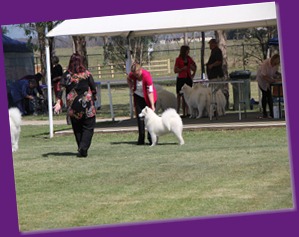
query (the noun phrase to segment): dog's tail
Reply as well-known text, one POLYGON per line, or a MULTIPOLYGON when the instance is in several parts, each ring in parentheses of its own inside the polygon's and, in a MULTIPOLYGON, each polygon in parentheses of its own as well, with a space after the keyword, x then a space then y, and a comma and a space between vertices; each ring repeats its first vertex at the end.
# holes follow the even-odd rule
POLYGON ((9 111, 9 117, 12 121, 13 119, 14 124, 17 124, 15 125, 20 126, 22 121, 22 116, 20 110, 18 108, 14 107, 15 108, 10 108, 9 111))
POLYGON ((182 125, 182 120, 178 113, 177 113, 175 109, 171 108, 169 108, 163 112, 161 116, 162 120, 162 121, 164 125, 168 130, 169 132, 171 129, 173 119, 174 120, 176 121, 176 125, 182 125))

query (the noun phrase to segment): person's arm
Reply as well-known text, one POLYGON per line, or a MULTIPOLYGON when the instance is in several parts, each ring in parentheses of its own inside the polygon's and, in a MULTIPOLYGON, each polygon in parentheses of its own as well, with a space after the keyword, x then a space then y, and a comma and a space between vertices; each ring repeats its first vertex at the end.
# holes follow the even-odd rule
POLYGON ((209 69, 213 69, 211 68, 219 66, 222 64, 222 61, 216 61, 213 63, 208 65, 209 69))
POLYGON ((212 69, 214 67, 221 66, 223 62, 223 57, 222 52, 219 48, 215 48, 217 49, 214 49, 213 53, 215 60, 216 61, 212 63, 207 65, 209 69, 212 69))
POLYGON ((149 100, 151 109, 154 111, 155 111, 155 107, 154 92, 154 87, 152 78, 149 72, 143 74, 143 83, 145 83, 147 95, 149 100))
POLYGON ((263 80, 267 81, 268 83, 272 83, 277 81, 273 78, 267 75, 264 75, 262 76, 263 80))
POLYGON ((131 92, 133 92, 134 86, 134 80, 130 77, 130 73, 127 77, 127 83, 129 87, 131 92))
POLYGON ((53 83, 59 82, 62 78, 61 76, 56 76, 58 77, 55 77, 52 79, 53 83))
POLYGON ((24 83, 22 86, 21 93, 22 93, 22 97, 25 99, 28 99, 31 100, 35 98, 33 96, 28 94, 27 91, 28 86, 29 88, 29 81, 28 83, 24 83))
POLYGON ((154 92, 152 92, 148 91, 148 97, 150 102, 151 108, 154 112, 155 110, 154 95, 154 92))
MULTIPOLYGON (((63 76, 60 81, 58 83, 58 90, 56 95, 57 99, 55 104, 53 108, 54 108, 54 113, 59 114, 59 113, 61 109, 61 101, 63 92, 62 87, 66 85, 63 82, 62 84, 63 76)), ((67 76, 67 74, 64 75, 67 76)))
POLYGON ((89 81, 89 86, 92 93, 93 99, 95 102, 97 99, 97 88, 92 75, 90 74, 88 79, 89 81))
POLYGON ((190 66, 190 70, 192 71, 191 78, 193 79, 195 76, 197 68, 197 66, 193 59, 192 60, 190 66))

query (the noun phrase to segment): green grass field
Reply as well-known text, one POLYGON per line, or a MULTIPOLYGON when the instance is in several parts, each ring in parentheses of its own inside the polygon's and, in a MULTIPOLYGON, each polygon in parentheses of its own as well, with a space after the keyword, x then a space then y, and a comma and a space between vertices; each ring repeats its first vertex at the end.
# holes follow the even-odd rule
MULTIPOLYGON (((121 133, 95 134, 87 159, 76 158, 76 147, 73 135, 58 136, 48 139, 48 126, 22 126, 19 151, 13 154, 20 231, 28 231, 136 222, 171 219, 269 211, 276 211, 293 208, 291 177, 286 128, 273 128, 213 131, 184 131, 185 146, 178 146, 175 136, 169 135, 160 138, 160 145, 153 147, 135 145, 137 133, 121 133)), ((67 126, 55 126, 55 130, 65 129, 67 126)))

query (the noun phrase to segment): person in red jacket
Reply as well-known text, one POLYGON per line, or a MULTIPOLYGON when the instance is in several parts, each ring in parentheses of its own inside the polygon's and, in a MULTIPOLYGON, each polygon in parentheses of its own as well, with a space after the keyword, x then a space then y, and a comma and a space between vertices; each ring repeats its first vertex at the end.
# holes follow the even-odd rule
MULTIPOLYGON (((145 144, 145 126, 143 118, 139 118, 139 114, 146 106, 150 107, 155 112, 155 105, 157 98, 157 93, 155 88, 153 82, 152 78, 150 74, 147 70, 143 69, 139 63, 133 63, 131 67, 131 71, 127 78, 127 82, 131 90, 134 97, 134 101, 135 113, 136 115, 139 134, 137 145, 141 145, 145 144)), ((151 145, 151 138, 148 132, 148 140, 151 145)))
POLYGON ((179 114, 180 110, 181 98, 182 96, 182 101, 183 117, 187 116, 188 111, 188 107, 183 97, 180 92, 183 85, 186 84, 192 87, 193 83, 193 79, 195 75, 197 67, 195 62, 194 61, 189 55, 190 48, 186 45, 183 45, 182 47, 181 45, 179 57, 177 57, 175 62, 174 69, 174 73, 178 74, 176 82, 177 104, 177 111, 179 114))

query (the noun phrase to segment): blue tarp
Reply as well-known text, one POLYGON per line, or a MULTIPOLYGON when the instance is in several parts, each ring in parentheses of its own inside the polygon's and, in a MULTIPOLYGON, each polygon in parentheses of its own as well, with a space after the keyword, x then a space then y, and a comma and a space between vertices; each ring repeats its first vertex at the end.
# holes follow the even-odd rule
POLYGON ((21 42, 10 38, 4 35, 2 35, 2 39, 4 52, 32 52, 32 50, 25 42, 21 42))
POLYGON ((279 45, 279 41, 278 38, 273 38, 268 41, 268 46, 278 46, 279 45))

